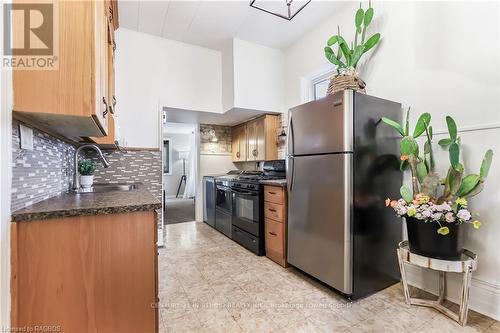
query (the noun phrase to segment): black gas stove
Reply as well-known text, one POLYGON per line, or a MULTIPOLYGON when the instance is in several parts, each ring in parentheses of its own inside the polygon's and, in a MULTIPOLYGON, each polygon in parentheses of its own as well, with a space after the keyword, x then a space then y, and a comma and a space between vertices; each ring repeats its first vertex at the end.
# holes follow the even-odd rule
POLYGON ((264 162, 263 171, 247 171, 235 176, 234 178, 226 180, 229 187, 232 193, 232 230, 231 235, 232 239, 258 255, 265 255, 264 232, 263 186, 259 181, 273 179, 285 179, 285 162, 282 160, 264 162))

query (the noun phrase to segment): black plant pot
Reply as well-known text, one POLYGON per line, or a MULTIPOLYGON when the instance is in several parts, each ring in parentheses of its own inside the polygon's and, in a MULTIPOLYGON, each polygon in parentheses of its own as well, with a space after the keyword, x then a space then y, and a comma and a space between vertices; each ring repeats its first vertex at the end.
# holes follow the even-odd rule
POLYGON ((459 260, 462 252, 465 228, 463 224, 445 224, 449 229, 449 234, 445 235, 438 234, 439 224, 435 222, 424 222, 407 216, 406 221, 410 251, 413 253, 433 258, 449 260, 459 260))

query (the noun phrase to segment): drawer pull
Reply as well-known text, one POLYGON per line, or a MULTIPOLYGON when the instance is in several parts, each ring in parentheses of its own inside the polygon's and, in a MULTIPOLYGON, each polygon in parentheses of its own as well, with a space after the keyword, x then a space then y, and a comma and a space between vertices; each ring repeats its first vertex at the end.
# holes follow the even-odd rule
POLYGON ((269 232, 269 234, 273 236, 277 236, 277 234, 273 232, 269 232))
POLYGON ((272 195, 276 195, 278 193, 274 192, 267 192, 272 195))
POLYGON ((272 212, 276 212, 276 209, 272 208, 268 208, 268 210, 272 212))
POLYGON ((104 105, 104 109, 102 113, 104 118, 107 115, 108 111, 108 106, 105 96, 104 98, 103 96, 102 101, 104 105))

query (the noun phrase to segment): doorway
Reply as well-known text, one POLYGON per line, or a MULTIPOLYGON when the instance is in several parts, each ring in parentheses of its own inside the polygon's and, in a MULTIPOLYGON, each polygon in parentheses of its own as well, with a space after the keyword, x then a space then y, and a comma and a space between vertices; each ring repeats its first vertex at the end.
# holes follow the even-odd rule
POLYGON ((173 224, 187 222, 191 222, 195 220, 196 181, 198 142, 197 129, 198 131, 198 124, 191 124, 167 122, 163 125, 162 134, 163 181, 164 219, 164 224, 173 224))

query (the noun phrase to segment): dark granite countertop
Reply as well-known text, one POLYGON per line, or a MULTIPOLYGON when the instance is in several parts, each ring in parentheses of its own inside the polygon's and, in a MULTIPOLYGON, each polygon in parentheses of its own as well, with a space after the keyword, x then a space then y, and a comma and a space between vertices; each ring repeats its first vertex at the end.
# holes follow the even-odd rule
POLYGON ((261 180, 260 183, 265 185, 269 185, 285 187, 287 186, 287 180, 285 179, 276 179, 274 180, 261 180))
POLYGON ((132 191, 116 191, 101 193, 90 193, 80 194, 64 193, 19 210, 12 213, 12 222, 18 222, 68 217, 87 215, 96 215, 158 210, 162 207, 161 202, 154 197, 142 184, 137 184, 138 188, 132 191))

